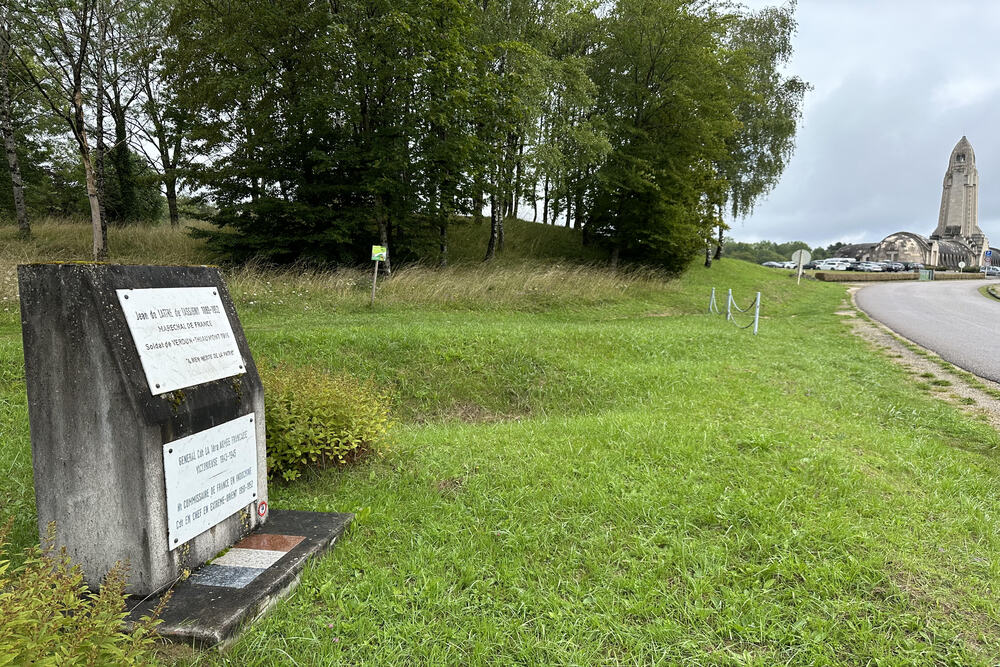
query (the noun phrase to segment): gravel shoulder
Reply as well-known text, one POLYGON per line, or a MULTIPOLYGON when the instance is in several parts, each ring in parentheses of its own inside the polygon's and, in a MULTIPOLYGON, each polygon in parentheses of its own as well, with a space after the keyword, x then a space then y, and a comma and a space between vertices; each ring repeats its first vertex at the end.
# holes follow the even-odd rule
POLYGON ((855 296, 861 286, 850 286, 848 290, 850 302, 845 301, 841 310, 836 313, 845 319, 855 334, 910 373, 918 386, 939 399, 952 404, 968 414, 992 425, 995 429, 1000 430, 1000 384, 965 371, 869 317, 856 305, 855 296))

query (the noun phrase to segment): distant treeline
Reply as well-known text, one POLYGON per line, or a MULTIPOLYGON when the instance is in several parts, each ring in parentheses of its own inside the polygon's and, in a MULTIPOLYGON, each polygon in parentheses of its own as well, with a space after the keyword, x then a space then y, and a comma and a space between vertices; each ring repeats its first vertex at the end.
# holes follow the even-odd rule
POLYGON ((725 239, 723 256, 758 263, 769 261, 790 261, 793 253, 797 250, 803 249, 809 251, 813 259, 821 259, 838 256, 838 251, 847 244, 841 242, 837 242, 824 247, 811 248, 807 243, 799 241, 780 243, 769 241, 762 241, 751 243, 744 243, 725 239))
POLYGON ((164 200, 171 224, 179 224, 179 193, 186 192, 211 203, 210 218, 218 229, 199 230, 213 246, 233 259, 356 261, 373 241, 390 246, 390 258, 421 257, 447 261, 448 229, 464 216, 478 220, 489 210, 487 260, 504 249, 503 219, 529 209, 536 222, 572 225, 583 243, 602 244, 615 256, 678 268, 721 235, 727 219, 743 216, 776 183, 792 150, 806 83, 785 73, 794 29, 794 2, 755 11, 724 0, 280 0, 8 0, 0 5, 0 117, 8 160, 0 209, 30 234, 30 216, 87 212, 94 226, 94 257, 106 254, 106 224, 156 218, 164 200))

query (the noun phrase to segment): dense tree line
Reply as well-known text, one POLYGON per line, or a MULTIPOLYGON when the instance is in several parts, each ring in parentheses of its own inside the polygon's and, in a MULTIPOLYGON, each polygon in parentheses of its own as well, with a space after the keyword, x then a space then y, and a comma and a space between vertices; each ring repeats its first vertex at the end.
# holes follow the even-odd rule
POLYGON ((797 241, 778 243, 771 241, 761 241, 749 243, 726 239, 725 244, 725 252, 726 256, 760 264, 769 261, 789 261, 794 252, 801 249, 809 251, 813 259, 822 259, 838 256, 838 251, 846 244, 842 242, 836 242, 825 247, 819 246, 812 248, 805 242, 797 241))
POLYGON ((504 251, 504 219, 529 209, 535 222, 572 226, 583 243, 602 244, 614 256, 681 268, 700 247, 719 256, 727 218, 744 216, 777 181, 791 152, 806 83, 783 72, 791 52, 795 3, 754 12, 722 0, 434 0, 11 0, 0 9, 0 116, 8 168, 0 207, 30 235, 29 217, 58 206, 79 209, 83 192, 93 226, 95 258, 106 254, 106 225, 155 217, 162 192, 172 225, 179 222, 179 194, 185 189, 212 202, 214 229, 199 231, 232 259, 357 261, 373 240, 392 247, 394 258, 421 257, 447 263, 449 227, 468 219, 490 227, 485 259, 504 251))

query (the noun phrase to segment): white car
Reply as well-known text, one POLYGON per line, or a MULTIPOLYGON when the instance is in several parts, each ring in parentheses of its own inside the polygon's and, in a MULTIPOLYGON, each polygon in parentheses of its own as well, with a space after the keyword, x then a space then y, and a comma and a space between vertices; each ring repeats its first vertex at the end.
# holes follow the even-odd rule
POLYGON ((840 261, 822 261, 816 264, 816 270, 823 271, 846 271, 850 265, 850 262, 840 261))

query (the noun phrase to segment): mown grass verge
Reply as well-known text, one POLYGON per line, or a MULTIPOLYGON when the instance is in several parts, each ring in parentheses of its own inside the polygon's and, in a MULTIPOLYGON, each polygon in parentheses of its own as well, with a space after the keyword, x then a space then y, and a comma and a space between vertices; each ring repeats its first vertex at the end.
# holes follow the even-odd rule
MULTIPOLYGON (((845 298, 843 286, 793 280, 747 263, 723 260, 708 270, 696 265, 676 282, 650 272, 616 289, 612 272, 592 276, 610 283, 593 294, 557 275, 538 290, 482 290, 475 281, 499 280, 489 268, 461 267, 435 278, 443 287, 421 293, 419 284, 366 308, 364 290, 322 288, 333 277, 233 276, 233 290, 254 353, 274 360, 372 379, 392 395, 398 426, 384 455, 353 468, 306 473, 298 482, 271 487, 275 508, 360 512, 356 526, 330 555, 308 568, 297 591, 245 635, 227 655, 191 653, 179 661, 196 664, 818 664, 823 663, 994 664, 1000 654, 996 578, 1000 571, 1000 542, 992 523, 1000 508, 1000 467, 997 432, 918 390, 890 360, 872 353, 835 314, 845 298), (763 292, 762 324, 757 337, 707 313, 709 287, 732 288, 741 306, 763 292)), ((5 468, 4 507, 15 513, 21 542, 33 540, 30 459, 17 318, 4 312, 0 317, 0 461, 5 468)), ((545 268, 521 266, 521 285, 533 284, 545 268)), ((580 282, 592 278, 588 271, 567 267, 580 282)))

